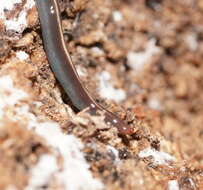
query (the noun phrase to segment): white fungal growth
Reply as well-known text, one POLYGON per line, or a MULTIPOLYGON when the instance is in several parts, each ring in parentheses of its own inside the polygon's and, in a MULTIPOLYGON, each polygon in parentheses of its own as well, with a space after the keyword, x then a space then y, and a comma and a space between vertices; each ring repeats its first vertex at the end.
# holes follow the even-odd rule
POLYGON ((113 19, 115 22, 119 22, 123 20, 123 16, 121 12, 116 10, 117 11, 113 11, 112 15, 113 19))
POLYGON ((44 154, 46 155, 41 156, 39 161, 38 162, 32 169, 30 173, 30 177, 31 176, 29 181, 28 184, 24 190, 34 190, 39 189, 44 186, 48 184, 51 179, 52 176, 53 178, 53 175, 58 169, 57 161, 55 157, 52 155, 44 154))
POLYGON ((16 17, 9 19, 7 19, 5 12, 6 11, 10 11, 14 9, 16 5, 22 3, 22 0, 1 0, 0 7, 0 19, 4 21, 3 22, 7 31, 10 30, 20 33, 27 27, 27 18, 26 20, 28 10, 32 8, 35 4, 34 0, 27 0, 26 3, 23 8, 16 17))
POLYGON ((178 181, 176 180, 172 180, 168 181, 168 190, 179 190, 180 189, 178 183, 178 181))
MULTIPOLYGON (((64 160, 63 169, 54 174, 60 183, 64 185, 65 190, 98 190, 103 188, 103 184, 98 180, 93 178, 89 170, 89 166, 85 160, 83 154, 81 150, 83 146, 79 139, 72 135, 67 135, 62 132, 60 128, 56 123, 50 122, 38 123, 32 122, 30 124, 30 128, 33 128, 37 134, 43 137, 50 146, 60 153, 64 160)), ((47 177, 43 180, 46 181, 47 177)), ((53 169, 52 171, 57 171, 53 169)))
POLYGON ((98 88, 100 96, 103 98, 114 100, 117 102, 119 102, 125 99, 126 98, 126 94, 124 90, 120 89, 118 89, 114 88, 110 81, 111 81, 111 77, 109 72, 105 71, 101 72, 98 76, 99 82, 99 88, 98 88))
POLYGON ((29 55, 23 51, 18 51, 16 52, 16 56, 19 60, 23 61, 29 58, 29 55))
POLYGON ((138 154, 140 158, 144 158, 151 157, 153 158, 153 164, 156 165, 170 165, 168 164, 172 162, 175 161, 175 158, 169 154, 167 153, 158 151, 154 149, 148 148, 147 148, 143 150, 138 154))
POLYGON ((142 70, 147 63, 149 63, 150 59, 154 56, 160 53, 160 48, 156 46, 156 40, 154 39, 150 39, 146 46, 145 50, 141 52, 138 52, 130 51, 127 56, 127 63, 129 67, 136 71, 138 71, 142 70))
POLYGON ((27 93, 19 89, 15 88, 13 84, 13 79, 12 81, 11 77, 6 75, 7 76, 4 76, 0 77, 0 120, 3 116, 5 107, 14 106, 16 104, 21 100, 27 97, 28 97, 27 93))

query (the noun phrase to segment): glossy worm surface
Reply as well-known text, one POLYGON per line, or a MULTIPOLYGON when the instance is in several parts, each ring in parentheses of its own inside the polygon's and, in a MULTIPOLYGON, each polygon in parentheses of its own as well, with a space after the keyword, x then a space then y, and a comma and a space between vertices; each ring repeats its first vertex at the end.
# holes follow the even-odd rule
POLYGON ((89 94, 85 88, 82 84, 75 68, 73 64, 70 56, 65 44, 62 29, 60 17, 60 13, 58 4, 57 0, 36 0, 37 10, 38 10, 41 27, 42 31, 43 43, 44 47, 50 66, 56 77, 72 102, 77 109, 82 110, 88 107, 91 114, 95 114, 99 110, 104 111, 105 121, 107 124, 111 124, 117 128, 119 133, 124 135, 129 134, 133 134, 134 130, 115 115, 102 107, 101 105, 97 104, 89 94))

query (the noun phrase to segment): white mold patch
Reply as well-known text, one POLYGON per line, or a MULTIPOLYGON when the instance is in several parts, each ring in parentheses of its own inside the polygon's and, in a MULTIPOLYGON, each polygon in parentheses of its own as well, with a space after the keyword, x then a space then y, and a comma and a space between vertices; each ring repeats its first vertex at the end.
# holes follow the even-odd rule
POLYGON ((123 101, 126 97, 126 94, 124 90, 120 89, 118 89, 114 88, 110 81, 111 79, 110 73, 106 71, 101 72, 98 76, 99 82, 99 88, 98 86, 99 93, 102 98, 107 98, 105 99, 113 100, 117 102, 123 101))
POLYGON ((16 56, 19 60, 23 61, 29 58, 29 56, 26 52, 22 51, 18 51, 16 52, 16 56))
POLYGON ((160 47, 159 49, 156 45, 156 40, 154 39, 150 39, 146 46, 145 50, 141 52, 134 52, 130 51, 127 55, 127 63, 129 67, 136 71, 138 71, 142 70, 147 63, 149 63, 150 59, 154 56, 160 53, 160 47))
POLYGON ((167 153, 158 151, 154 149, 148 148, 145 149, 140 152, 139 152, 138 156, 141 158, 145 158, 152 157, 153 159, 153 164, 156 165, 169 165, 170 163, 175 161, 175 158, 169 154, 167 153))
POLYGON ((116 10, 117 11, 113 11, 112 15, 113 19, 115 22, 119 22, 123 20, 123 16, 121 12, 116 10))
POLYGON ((147 103, 148 105, 151 109, 159 110, 163 109, 162 108, 160 101, 156 98, 155 97, 151 97, 151 99, 150 97, 147 103))
POLYGON ((8 107, 9 106, 13 106, 19 102, 21 100, 27 97, 28 97, 27 93, 21 90, 14 87, 13 82, 13 81, 10 76, 3 76, 1 77, 0 78, 0 120, 3 116, 4 112, 4 108, 8 107))
POLYGON ((179 190, 180 189, 178 183, 178 181, 176 180, 172 180, 168 181, 168 190, 179 190))
POLYGON ((83 147, 83 145, 79 139, 72 135, 63 134, 58 124, 51 122, 37 123, 31 122, 29 127, 34 129, 36 133, 45 139, 49 146, 50 146, 54 149, 59 152, 62 157, 64 161, 63 164, 62 169, 55 174, 56 177, 60 184, 64 184, 65 190, 96 190, 103 189, 103 184, 98 180, 93 178, 88 165, 81 150, 83 147))
POLYGON ((27 0, 27 1, 23 8, 16 17, 15 17, 11 19, 7 19, 5 12, 8 11, 14 10, 16 5, 22 3, 22 0, 1 0, 0 7, 0 19, 4 21, 3 22, 7 31, 11 30, 19 33, 23 33, 22 32, 27 26, 27 18, 26 20, 28 10, 32 8, 35 4, 34 0, 27 0))
POLYGON ((195 33, 190 33, 192 34, 188 34, 185 38, 185 41, 187 45, 191 51, 196 51, 198 47, 198 43, 197 36, 195 33))
POLYGON ((58 169, 57 162, 56 158, 52 155, 50 155, 46 154, 46 155, 41 156, 39 161, 38 162, 32 169, 30 173, 30 177, 31 176, 29 181, 28 184, 24 190, 34 190, 42 188, 42 187, 47 185, 53 176, 53 175, 58 169))

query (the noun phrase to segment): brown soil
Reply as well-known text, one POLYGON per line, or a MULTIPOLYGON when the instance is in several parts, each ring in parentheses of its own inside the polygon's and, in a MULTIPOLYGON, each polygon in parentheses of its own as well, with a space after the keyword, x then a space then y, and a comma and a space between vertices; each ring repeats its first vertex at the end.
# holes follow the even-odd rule
MULTIPOLYGON (((136 133, 131 136, 122 137, 118 135, 115 128, 108 128, 100 117, 94 117, 84 112, 76 114, 85 119, 85 123, 71 117, 72 112, 67 110, 72 108, 71 103, 51 71, 44 51, 36 9, 31 10, 28 17, 29 28, 21 34, 3 32, 0 44, 0 69, 1 76, 5 73, 11 75, 17 86, 21 86, 27 93, 32 94, 32 98, 42 103, 38 110, 32 107, 32 112, 59 123, 65 133, 73 134, 81 139, 85 146, 83 150, 93 175, 105 184, 106 189, 134 189, 147 190, 172 189, 168 183, 172 180, 177 180, 180 190, 203 189, 203 54, 203 4, 201 0, 128 0, 124 1, 120 0, 113 1, 107 0, 76 0, 72 1, 60 1, 63 18, 64 33, 69 51, 76 66, 84 71, 81 78, 90 93, 94 97, 107 108, 118 115, 130 124, 136 126, 136 133), (98 75, 104 70, 111 74, 111 84, 117 89, 122 89, 126 94, 126 98, 119 102, 103 99, 98 90, 99 82, 98 75), (142 158, 139 153, 146 148, 171 154, 177 160, 163 164, 155 164, 153 157, 142 158), (140 68, 134 68, 130 59, 130 51, 134 56, 140 53, 147 52, 151 42, 154 52, 157 48, 157 52, 150 56, 140 68), (12 57, 18 50, 23 50, 30 56, 30 60, 18 61, 12 57), (105 146, 113 146, 118 152, 118 157, 105 146), (63 102, 58 101, 62 96, 63 102), (18 40, 13 36, 18 35, 18 40)), ((35 164, 40 155, 50 151, 41 138, 31 131, 23 130, 24 125, 14 123, 5 119, 2 125, 9 126, 0 130, 0 161, 0 174, 4 175, 4 179, 0 181, 0 190, 13 183, 20 190, 27 183, 28 177, 27 169, 35 164), (11 148, 4 145, 8 139, 14 139, 15 143, 11 148), (11 130, 13 124, 17 129, 11 130)))

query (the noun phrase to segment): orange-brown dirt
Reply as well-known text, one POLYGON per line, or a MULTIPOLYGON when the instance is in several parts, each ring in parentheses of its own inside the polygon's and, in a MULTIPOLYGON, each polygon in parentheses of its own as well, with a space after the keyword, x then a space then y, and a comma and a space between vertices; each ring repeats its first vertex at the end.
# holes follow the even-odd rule
MULTIPOLYGON (((94 177, 100 180, 108 190, 130 190, 134 189, 145 190, 160 190, 164 189, 173 190, 179 189, 184 190, 203 189, 203 4, 201 0, 91 0, 79 0, 67 1, 59 1, 62 14, 62 21, 65 39, 73 61, 79 71, 81 79, 92 96, 109 110, 113 112, 130 124, 136 126, 136 134, 124 137, 118 135, 115 128, 106 126, 101 117, 92 116, 83 111, 75 115, 73 106, 52 73, 43 48, 41 32, 36 7, 30 10, 27 18, 29 27, 21 34, 5 31, 4 24, 0 21, 1 34, 0 47, 0 77, 9 75, 13 79, 15 86, 29 94, 29 98, 18 104, 29 105, 29 111, 42 120, 51 120, 59 123, 64 133, 75 135, 83 142, 84 146, 82 151, 94 177), (125 93, 125 97, 118 101, 114 98, 106 99, 100 90, 100 74, 105 71, 111 76, 109 81, 114 89, 119 89, 125 93), (19 51, 24 51, 29 55, 29 59, 19 60, 14 56, 19 51), (146 150, 153 151, 156 155, 146 156, 141 155, 146 150), (166 153, 175 159, 166 159, 160 163, 164 156, 162 153, 166 153), (32 105, 34 101, 40 102, 39 106, 32 105), (117 152, 117 155, 113 150, 106 147, 114 147, 117 152), (157 161, 155 156, 162 157, 157 161), (177 186, 172 186, 173 181, 177 186)), ((24 121, 23 117, 18 122, 12 121, 12 117, 17 114, 13 109, 19 105, 15 105, 4 111, 5 117, 0 120, 0 177, 0 189, 6 189, 11 185, 20 190, 24 188, 29 180, 29 169, 35 165, 41 155, 53 152, 43 139, 33 131, 27 129, 28 121, 24 121)), ((51 181, 44 189, 61 189, 51 181)), ((62 158, 57 158, 60 163, 62 158)), ((114 96, 118 95, 116 90, 114 96)))

